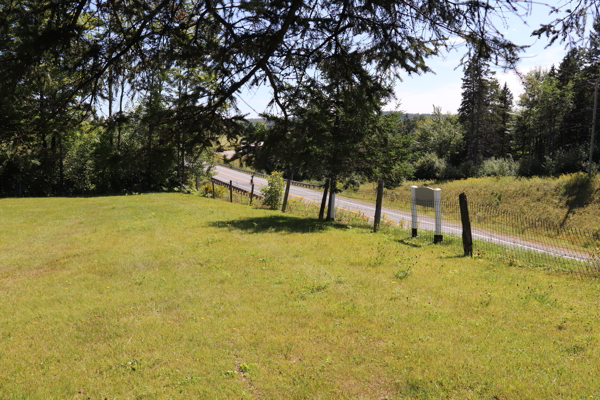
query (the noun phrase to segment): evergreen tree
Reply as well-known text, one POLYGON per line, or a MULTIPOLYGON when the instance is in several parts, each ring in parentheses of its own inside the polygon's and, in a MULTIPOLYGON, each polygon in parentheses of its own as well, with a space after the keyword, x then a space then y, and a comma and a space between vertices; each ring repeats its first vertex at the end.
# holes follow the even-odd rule
POLYGON ((558 172, 553 168, 546 166, 544 171, 542 165, 551 163, 558 153, 563 151, 561 143, 561 127, 565 118, 573 109, 573 99, 572 82, 561 88, 558 78, 538 68, 526 75, 524 84, 525 92, 520 96, 519 103, 521 111, 517 117, 517 135, 521 156, 527 156, 533 159, 538 166, 534 174, 545 173, 552 174, 558 172))
POLYGON ((461 105, 458 110, 460 121, 465 128, 466 134, 465 138, 467 151, 466 158, 471 161, 476 163, 487 157, 494 155, 495 142, 499 124, 497 110, 500 106, 499 83, 493 76, 494 72, 490 70, 488 60, 478 55, 474 55, 465 66, 462 88, 462 98, 461 105))
MULTIPOLYGON (((131 167, 145 161, 143 170, 138 169, 137 186, 148 190, 185 184, 186 157, 212 140, 217 132, 233 135, 239 130, 236 92, 266 83, 272 88, 274 110, 287 121, 289 105, 305 101, 299 93, 292 94, 289 85, 304 89, 311 84, 311 71, 322 71, 338 42, 374 76, 393 79, 401 73, 416 74, 430 71, 426 59, 452 47, 447 39, 458 35, 483 58, 514 66, 520 47, 508 41, 496 27, 497 18, 505 19, 504 13, 515 13, 514 1, 496 1, 493 7, 484 2, 402 1, 296 0, 248 1, 226 0, 161 0, 149 2, 94 2, 86 0, 14 0, 0 4, 0 193, 22 195, 67 193, 80 190, 82 179, 72 180, 67 170, 73 171, 65 162, 68 154, 90 154, 100 157, 90 164, 96 169, 89 189, 119 191, 131 188, 131 167), (191 84, 193 73, 184 73, 182 85, 167 77, 175 67, 189 72, 200 67, 210 82, 201 85, 191 84), (166 72, 160 92, 165 102, 156 104, 157 96, 149 97, 147 77, 160 70, 166 72), (168 92, 181 88, 178 102, 167 99, 168 92), (108 106, 108 118, 97 116, 103 102, 108 106), (100 135, 95 124, 101 122, 106 129, 100 135), (93 135, 89 140, 78 140, 77 135, 93 135), (123 103, 130 105, 128 114, 122 107, 123 103), (82 150, 95 145, 94 151, 82 150)), ((552 39, 562 36, 583 21, 591 0, 575 2, 571 14, 543 26, 536 34, 547 34, 552 39)), ((469 142, 469 156, 473 158, 484 148, 481 109, 476 107, 477 116, 469 142)), ((347 144, 341 133, 345 128, 340 118, 329 138, 342 147, 347 144)), ((366 117, 364 124, 371 126, 371 115, 349 107, 358 117, 344 116, 359 127, 358 114, 366 117)), ((339 92, 352 97, 354 88, 365 93, 376 87, 350 85, 339 92)), ((310 104, 326 105, 317 98, 310 104)))
MULTIPOLYGON (((564 91, 571 91, 573 105, 564 117, 560 127, 560 133, 557 144, 563 151, 572 153, 572 157, 582 158, 589 150, 589 143, 593 112, 594 96, 594 84, 600 76, 600 19, 597 15, 590 31, 589 44, 587 48, 574 48, 569 51, 560 63, 557 75, 559 88, 564 91)), ((600 128, 598 123, 596 130, 600 128)))
POLYGON ((506 83, 505 83, 499 95, 499 102, 497 110, 499 123, 498 125, 497 136, 498 144, 494 155, 497 157, 504 158, 510 154, 512 149, 511 126, 513 99, 513 95, 506 83))

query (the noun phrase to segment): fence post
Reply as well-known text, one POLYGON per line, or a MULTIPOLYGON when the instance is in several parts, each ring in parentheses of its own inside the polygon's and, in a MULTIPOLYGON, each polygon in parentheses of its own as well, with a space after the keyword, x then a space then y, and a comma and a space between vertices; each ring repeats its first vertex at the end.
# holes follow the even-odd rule
POLYGON ((214 199, 216 198, 215 193, 215 185, 214 181, 211 181, 212 185, 212 198, 214 199))
POLYGON ((440 243, 443 241, 443 237, 441 229, 442 218, 441 201, 441 189, 437 188, 438 189, 434 189, 434 196, 435 218, 435 227, 434 244, 440 243))
POLYGON ((326 204, 328 191, 329 187, 329 181, 328 178, 325 182, 324 191, 323 198, 322 196, 322 201, 319 214, 319 220, 322 220, 324 216, 324 212, 326 204))
POLYGON ((254 182, 253 184, 254 175, 251 176, 251 182, 250 180, 251 186, 250 196, 249 205, 253 204, 252 203, 254 190, 254 182))
POLYGON ((381 214, 382 205, 384 190, 384 182, 383 180, 379 180, 378 186, 377 188, 376 207, 374 219, 374 223, 373 232, 378 232, 380 228, 381 214))
POLYGON ((459 196, 460 211, 463 230, 462 235, 464 251, 464 256, 472 256, 473 249, 472 242, 472 235, 468 207, 468 201, 466 193, 461 193, 459 196))
POLYGON ((328 209, 327 217, 326 221, 335 221, 335 203, 336 181, 335 177, 332 177, 330 183, 330 189, 328 209))
POLYGON ((233 202, 232 198, 233 188, 232 184, 232 180, 230 180, 229 187, 229 196, 230 202, 233 202))
POLYGON ((197 175, 195 181, 196 179, 196 189, 198 192, 200 185, 200 176, 197 175))
POLYGON ((282 208, 282 212, 285 213, 287 205, 289 192, 291 184, 291 177, 287 179, 287 183, 284 195, 283 203, 282 208))
POLYGON ((417 237, 417 215, 416 192, 417 186, 411 186, 412 192, 412 237, 417 237))

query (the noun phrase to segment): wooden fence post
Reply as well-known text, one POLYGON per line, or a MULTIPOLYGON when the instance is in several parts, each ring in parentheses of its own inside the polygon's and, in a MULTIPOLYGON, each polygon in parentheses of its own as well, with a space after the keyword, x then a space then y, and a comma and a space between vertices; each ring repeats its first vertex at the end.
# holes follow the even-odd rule
POLYGON ((330 187, 329 201, 327 217, 326 221, 335 221, 335 209, 336 183, 336 179, 337 178, 333 177, 330 182, 331 189, 330 187))
POLYGON ((374 223, 373 232, 378 232, 380 228, 381 214, 382 205, 384 190, 384 181, 379 179, 379 183, 377 188, 376 207, 374 219, 374 223))
POLYGON ((251 186, 250 197, 249 201, 249 205, 253 204, 252 203, 254 190, 254 182, 253 184, 254 175, 251 176, 251 182, 250 180, 251 186))
POLYGON ((229 187, 229 196, 230 202, 233 202, 232 196, 233 192, 232 180, 230 180, 229 187))
POLYGON ((285 213, 287 205, 289 192, 291 184, 291 177, 287 179, 287 183, 284 195, 283 203, 281 212, 285 213))
POLYGON ((472 256, 473 249, 472 240, 472 235, 468 207, 468 201, 467 196, 464 192, 459 195, 459 200, 461 217, 463 232, 462 230, 462 235, 464 251, 464 256, 472 256))
POLYGON ((328 178, 325 182, 324 191, 323 198, 322 196, 322 201, 319 214, 319 220, 322 220, 324 216, 324 212, 326 204, 328 191, 329 185, 329 181, 328 178))
POLYGON ((212 198, 214 199, 216 198, 215 191, 215 185, 214 181, 210 181, 212 182, 212 198))

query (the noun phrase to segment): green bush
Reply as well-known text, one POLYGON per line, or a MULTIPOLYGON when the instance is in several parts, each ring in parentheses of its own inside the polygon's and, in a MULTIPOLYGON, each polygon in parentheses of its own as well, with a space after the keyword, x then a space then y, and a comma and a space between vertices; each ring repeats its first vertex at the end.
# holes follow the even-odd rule
POLYGON ((277 210, 282 202, 283 196, 284 185, 283 172, 274 172, 269 176, 268 181, 268 186, 261 189, 261 191, 264 197, 263 202, 268 207, 273 210, 277 210))
MULTIPOLYGON (((198 192, 199 195, 203 197, 208 197, 208 198, 212 197, 212 184, 211 182, 207 182, 202 186, 198 192)), ((215 185, 215 197, 218 198, 224 197, 228 196, 228 190, 225 186, 215 185)))
POLYGON ((517 176, 519 169, 519 164, 510 157, 506 158, 498 158, 492 157, 485 160, 481 166, 479 170, 479 175, 487 177, 488 176, 517 176))
POLYGON ((456 180, 465 178, 459 166, 452 165, 451 163, 447 163, 442 175, 442 179, 445 180, 456 180))
POLYGON ((441 179, 446 168, 446 161, 438 156, 434 153, 426 153, 417 161, 415 171, 415 177, 418 179, 422 179, 426 180, 433 179, 441 179))
POLYGON ((536 157, 532 156, 526 156, 519 161, 518 175, 523 177, 542 176, 546 175, 544 168, 542 164, 536 157))
POLYGON ((567 150, 560 149, 555 153, 553 157, 546 156, 543 165, 545 172, 549 175, 556 176, 583 171, 586 171, 588 167, 588 155, 585 149, 578 147, 574 147, 567 150))

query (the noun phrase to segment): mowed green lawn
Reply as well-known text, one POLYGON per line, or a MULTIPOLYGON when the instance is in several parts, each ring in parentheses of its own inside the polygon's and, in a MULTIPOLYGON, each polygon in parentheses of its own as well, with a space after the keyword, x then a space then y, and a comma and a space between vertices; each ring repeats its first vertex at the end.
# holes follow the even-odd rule
POLYGON ((323 223, 241 205, 180 194, 155 194, 134 196, 85 198, 0 199, 0 399, 501 399, 600 399, 600 281, 580 279, 533 269, 511 267, 480 258, 469 259, 458 256, 456 248, 419 242, 403 231, 370 233, 368 229, 323 223))

